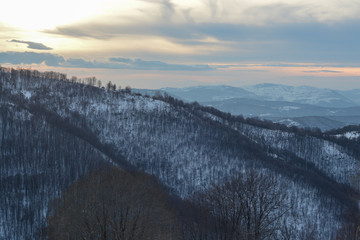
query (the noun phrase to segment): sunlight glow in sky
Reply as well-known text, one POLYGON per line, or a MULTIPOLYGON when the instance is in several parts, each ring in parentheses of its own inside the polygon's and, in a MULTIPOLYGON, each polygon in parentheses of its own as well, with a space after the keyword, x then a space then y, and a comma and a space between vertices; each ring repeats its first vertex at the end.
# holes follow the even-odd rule
POLYGON ((214 84, 226 84, 238 86, 266 82, 346 89, 360 88, 360 0, 317 0, 194 0, 190 1, 180 0, 55 0, 12 0, 3 4, 0 16, 0 64, 7 66, 19 66, 64 71, 69 74, 95 76, 105 81, 110 80, 122 85, 144 88, 214 84))
POLYGON ((47 28, 53 28, 59 25, 68 24, 94 16, 101 5, 101 1, 71 0, 54 1, 42 0, 34 0, 30 1, 16 0, 12 0, 5 3, 6 8, 4 8, 0 16, 0 21, 4 22, 10 26, 29 31, 40 31, 47 28))

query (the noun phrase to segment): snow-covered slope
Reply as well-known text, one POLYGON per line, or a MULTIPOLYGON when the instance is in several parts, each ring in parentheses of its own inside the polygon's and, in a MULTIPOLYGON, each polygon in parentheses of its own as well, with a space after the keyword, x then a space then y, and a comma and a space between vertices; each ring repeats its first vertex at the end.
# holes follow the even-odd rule
MULTIPOLYGON (((331 239, 343 222, 342 216, 353 206, 352 200, 347 194, 355 191, 350 178, 358 173, 357 161, 353 153, 337 144, 319 137, 298 134, 287 129, 281 130, 271 130, 215 110, 202 107, 197 104, 186 104, 173 98, 163 97, 153 98, 129 93, 125 91, 111 91, 77 83, 72 83, 63 79, 48 79, 23 72, 2 70, 0 77, 0 97, 1 109, 7 110, 1 112, 0 127, 2 139, 0 146, 2 156, 1 183, 14 174, 22 179, 30 172, 33 177, 45 176, 49 183, 40 182, 41 189, 49 189, 46 199, 37 199, 28 211, 28 215, 41 213, 40 224, 44 222, 46 211, 46 205, 52 196, 56 196, 69 182, 91 170, 90 163, 94 163, 94 167, 103 163, 136 168, 154 175, 177 195, 184 198, 190 196, 195 192, 205 189, 213 183, 221 183, 241 172, 247 172, 249 168, 261 171, 268 171, 277 176, 287 194, 287 203, 291 208, 282 220, 285 226, 294 228, 294 239, 301 239, 302 233, 311 227, 316 233, 316 239, 331 239), (38 157, 41 164, 35 165, 25 157, 18 158, 18 162, 12 160, 23 151, 17 151, 16 145, 24 146, 31 156, 33 148, 38 157), (55 181, 59 175, 66 179, 66 184, 59 184, 49 187, 51 181, 55 181), (48 164, 59 167, 61 174, 53 167, 47 168, 48 164), (76 142, 81 142, 83 147, 78 149, 71 148, 80 144, 76 142), (10 151, 6 147, 10 142, 14 149, 10 151), (34 143, 31 147, 25 145, 27 141, 34 143), (36 133, 45 133, 46 138, 36 133), (70 156, 68 161, 62 154, 70 156), (10 122, 17 122, 14 127, 10 122)), ((23 215, 16 215, 18 211, 24 212, 22 201, 28 202, 27 197, 17 197, 18 205, 13 208, 7 203, 12 197, 14 187, 19 192, 30 192, 36 196, 36 191, 26 184, 15 187, 10 183, 0 189, 3 203, 1 211, 14 211, 5 218, 0 214, 0 237, 6 238, 15 231, 18 239, 26 239, 26 236, 36 236, 39 225, 27 221, 25 230, 20 230, 23 215)))
POLYGON ((61 190, 67 187, 74 181, 83 176, 90 171, 98 169, 100 166, 112 164, 112 160, 86 141, 48 122, 44 116, 30 113, 28 110, 20 108, 17 102, 8 102, 3 93, 0 102, 0 239, 4 240, 23 239, 40 239, 44 232, 47 210, 51 201, 60 194, 61 190))
POLYGON ((347 150, 335 143, 309 136, 303 136, 293 133, 285 132, 278 130, 274 130, 259 128, 245 124, 237 124, 236 127, 239 131, 255 141, 260 142, 266 146, 270 146, 276 149, 283 150, 290 152, 302 159, 305 159, 309 164, 314 164, 316 168, 337 181, 338 182, 353 186, 355 177, 360 174, 360 161, 347 153, 347 150))

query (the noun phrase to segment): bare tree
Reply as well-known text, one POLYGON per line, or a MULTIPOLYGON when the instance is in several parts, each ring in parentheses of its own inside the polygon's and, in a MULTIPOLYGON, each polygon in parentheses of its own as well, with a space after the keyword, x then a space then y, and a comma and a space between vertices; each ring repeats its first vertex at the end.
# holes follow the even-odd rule
POLYGON ((79 79, 75 76, 72 76, 70 80, 72 83, 76 83, 78 80, 79 79))
POLYGON ((48 219, 49 230, 48 235, 50 239, 97 239, 126 240, 149 239, 177 239, 177 232, 175 216, 168 208, 166 194, 162 188, 158 185, 155 179, 144 174, 139 174, 125 172, 114 168, 109 171, 103 171, 99 173, 94 173, 72 185, 51 207, 51 213, 48 219))
POLYGON ((95 85, 97 81, 96 77, 89 77, 85 78, 85 80, 86 84, 91 86, 95 86, 95 85))
POLYGON ((126 86, 125 89, 125 93, 130 94, 131 92, 131 87, 130 86, 126 86))
POLYGON ((339 240, 360 240, 360 222, 359 209, 348 209, 348 211, 345 216, 345 218, 340 228, 338 229, 336 239, 339 240))
POLYGON ((101 88, 102 87, 102 83, 101 80, 98 80, 97 83, 97 87, 101 88))
POLYGON ((111 81, 109 81, 106 85, 106 89, 108 90, 112 90, 113 87, 111 86, 113 86, 111 81))
POLYGON ((279 227, 281 218, 288 208, 285 203, 286 196, 280 187, 279 183, 274 176, 269 175, 252 170, 252 171, 240 175, 221 186, 214 186, 207 191, 201 194, 197 198, 201 205, 206 205, 214 218, 213 230, 215 231, 216 239, 226 240, 231 239, 257 240, 264 239, 274 239, 275 234, 279 227))

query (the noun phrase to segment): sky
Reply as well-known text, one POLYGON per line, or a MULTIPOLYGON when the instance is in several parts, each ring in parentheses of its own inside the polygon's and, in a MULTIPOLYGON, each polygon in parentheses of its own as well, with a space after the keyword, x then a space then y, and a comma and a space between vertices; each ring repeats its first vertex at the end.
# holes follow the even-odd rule
POLYGON ((111 81, 122 87, 144 88, 181 87, 203 85, 226 85, 239 86, 263 83, 276 83, 296 86, 305 85, 342 90, 360 88, 360 0, 172 0, 13 0, 2 3, 0 17, 0 66, 11 66, 38 69, 44 71, 57 71, 80 77, 94 76, 106 83, 111 81))

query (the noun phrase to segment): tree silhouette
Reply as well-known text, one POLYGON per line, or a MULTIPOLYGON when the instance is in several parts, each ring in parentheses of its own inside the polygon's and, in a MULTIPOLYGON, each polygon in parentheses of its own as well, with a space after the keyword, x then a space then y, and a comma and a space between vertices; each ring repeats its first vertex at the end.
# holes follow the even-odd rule
POLYGON ((115 168, 104 170, 98 173, 89 174, 86 178, 75 183, 71 187, 57 199, 51 207, 51 213, 48 219, 48 235, 50 239, 103 239, 120 240, 155 239, 177 239, 176 222, 174 214, 169 210, 167 196, 164 190, 158 185, 156 180, 153 178, 141 173, 131 173, 115 168))
POLYGON ((243 175, 240 175, 223 185, 214 185, 213 187, 197 196, 195 201, 199 204, 206 207, 212 216, 212 228, 215 236, 213 239, 230 240, 236 239, 247 240, 274 239, 276 231, 280 230, 279 221, 289 207, 285 205, 286 194, 281 189, 279 183, 274 176, 272 176, 252 170, 243 175))

